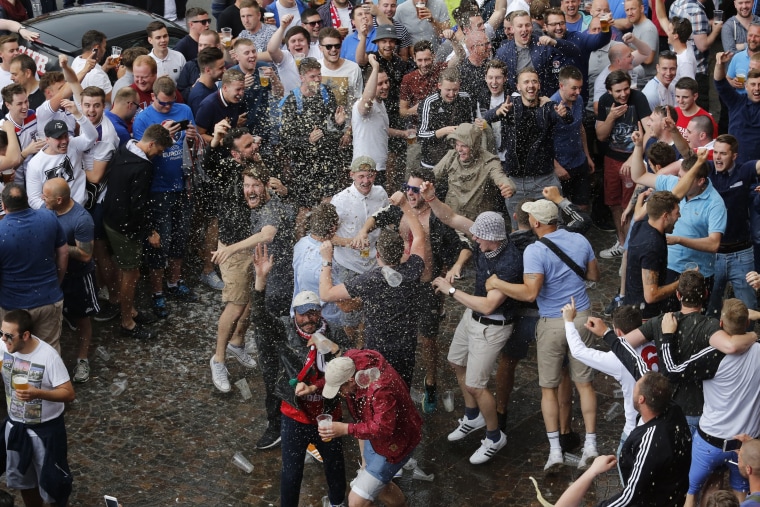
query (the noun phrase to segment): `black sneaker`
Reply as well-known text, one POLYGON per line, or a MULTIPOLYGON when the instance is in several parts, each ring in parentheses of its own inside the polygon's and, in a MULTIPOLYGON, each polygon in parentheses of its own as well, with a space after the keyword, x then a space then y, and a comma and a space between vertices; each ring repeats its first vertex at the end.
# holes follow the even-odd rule
POLYGON ((279 445, 281 441, 280 430, 279 428, 275 428, 271 426, 268 426, 261 438, 256 442, 256 448, 260 450, 268 449, 279 445))
POLYGON ((161 293, 157 293, 152 296, 152 309, 155 316, 160 319, 164 319, 169 316, 169 312, 167 306, 166 297, 161 293))
POLYGON ((576 450, 580 447, 581 441, 579 434, 573 431, 566 434, 560 434, 559 437, 560 445, 564 453, 568 453, 576 450))
POLYGON ((112 304, 107 301, 100 303, 100 311, 93 315, 93 320, 100 322, 104 322, 109 321, 115 318, 120 315, 120 308, 118 304, 112 304))
POLYGON ((133 318, 136 323, 142 325, 148 325, 153 323, 159 320, 155 317, 146 312, 139 311, 133 318))
POLYGON ((166 291, 169 296, 187 302, 197 302, 197 297, 193 291, 185 284, 184 280, 179 280, 176 287, 167 287, 166 291))
POLYGON ((137 323, 134 328, 130 329, 120 326, 120 335, 130 337, 143 340, 148 340, 152 339, 156 337, 156 333, 153 331, 137 323))
POLYGON ((623 295, 618 294, 605 308, 603 312, 603 316, 607 317, 611 317, 614 310, 619 307, 622 306, 624 297, 623 295))

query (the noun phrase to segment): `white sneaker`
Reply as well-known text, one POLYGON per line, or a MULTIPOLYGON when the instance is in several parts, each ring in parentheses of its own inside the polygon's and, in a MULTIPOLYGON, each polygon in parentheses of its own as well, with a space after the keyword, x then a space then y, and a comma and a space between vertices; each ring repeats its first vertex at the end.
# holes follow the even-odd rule
POLYGON ((214 361, 214 356, 211 356, 210 363, 213 384, 220 392, 226 393, 230 391, 231 387, 229 382, 227 369, 223 363, 218 363, 214 361))
POLYGON ((578 464, 578 469, 583 470, 587 469, 595 458, 599 456, 596 447, 590 446, 584 446, 581 458, 578 464))
POLYGON ((449 441, 457 441, 462 439, 474 431, 482 428, 486 426, 486 422, 481 412, 475 419, 471 420, 465 416, 458 420, 459 426, 452 432, 447 437, 449 441))
POLYGON ((564 465, 564 457, 560 448, 556 450, 551 450, 546 465, 545 463, 544 472, 555 472, 564 465))
POLYGON ((617 240, 616 243, 611 247, 600 252, 600 257, 606 259, 610 259, 620 257, 623 255, 624 251, 623 246, 617 240))
POLYGON ((234 357, 240 364, 247 368, 251 369, 255 368, 257 364, 255 360, 246 352, 245 347, 237 347, 228 342, 226 349, 227 353, 234 357))
POLYGON ((503 432, 500 432, 500 437, 499 441, 495 442, 488 438, 482 439, 480 448, 470 457, 470 464, 482 464, 488 461, 501 449, 506 446, 507 438, 503 432))

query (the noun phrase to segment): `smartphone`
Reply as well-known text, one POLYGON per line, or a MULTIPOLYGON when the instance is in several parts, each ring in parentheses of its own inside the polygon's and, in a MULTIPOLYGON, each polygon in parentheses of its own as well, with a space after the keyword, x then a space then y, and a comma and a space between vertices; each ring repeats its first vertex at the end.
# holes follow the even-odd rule
POLYGON ((188 128, 189 124, 190 121, 186 119, 187 120, 182 120, 178 122, 175 123, 178 123, 180 126, 180 130, 185 130, 188 128))
POLYGON ((723 447, 723 452, 736 451, 741 448, 742 442, 737 439, 728 439, 724 440, 723 447))
POLYGON ((105 503, 106 503, 106 507, 119 507, 118 500, 114 497, 106 495, 104 495, 105 503))

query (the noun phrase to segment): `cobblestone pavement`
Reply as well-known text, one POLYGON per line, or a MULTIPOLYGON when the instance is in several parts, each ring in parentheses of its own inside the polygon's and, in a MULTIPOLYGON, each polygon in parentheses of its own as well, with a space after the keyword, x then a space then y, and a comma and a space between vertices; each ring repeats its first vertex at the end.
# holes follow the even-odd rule
MULTIPOLYGON (((219 293, 198 285, 199 303, 186 305, 170 301, 171 316, 159 325, 160 338, 149 343, 118 336, 118 322, 96 323, 91 355, 92 377, 88 383, 76 386, 77 399, 67 406, 66 417, 69 445, 69 461, 75 477, 71 506, 103 506, 103 494, 115 495, 125 507, 160 506, 266 506, 279 504, 280 450, 255 451, 254 444, 266 425, 262 399, 263 385, 258 370, 246 370, 235 361, 227 361, 231 383, 246 377, 255 397, 246 402, 236 388, 226 395, 219 392, 212 386, 208 363, 214 344, 221 299, 219 293), (232 455, 239 450, 256 466, 249 476, 232 464, 232 455), (126 391, 115 397, 110 391, 114 380, 127 380, 126 391), (97 346, 103 346, 111 356, 106 362, 94 353, 97 346)), ((545 475, 542 469, 549 451, 541 414, 534 345, 528 358, 519 365, 509 414, 507 447, 485 465, 475 466, 467 461, 479 444, 477 435, 453 444, 445 439, 463 412, 463 403, 450 370, 445 365, 445 353, 463 308, 448 300, 448 313, 443 334, 439 394, 451 388, 456 396, 455 412, 447 413, 440 402, 436 413, 424 416, 423 439, 415 454, 423 471, 436 476, 432 482, 414 480, 410 471, 397 481, 413 506, 539 505, 528 477, 535 476, 545 497, 552 502, 578 475, 577 469, 566 467, 555 475, 545 475)), ((622 416, 609 423, 603 417, 613 400, 614 380, 598 374, 594 384, 598 394, 598 447, 601 453, 614 453, 623 422, 622 416)), ((596 315, 617 291, 619 261, 600 259, 601 281, 589 292, 596 315)), ((301 492, 301 506, 320 505, 326 489, 320 463, 307 464, 301 492)), ((77 337, 65 326, 62 341, 66 365, 72 369, 76 359, 77 337)), ((618 477, 612 472, 598 479, 595 492, 600 498, 618 489, 618 477)), ((354 440, 346 439, 347 474, 351 480, 357 467, 358 449, 354 440)), ((592 230, 589 234, 597 252, 612 245, 615 235, 592 230)), ((574 430, 584 433, 576 396, 573 420, 574 430)), ((418 369, 413 389, 421 388, 423 373, 418 369)), ((458 286, 465 288, 473 283, 471 275, 458 286)), ((17 505, 23 505, 16 491, 17 505)))

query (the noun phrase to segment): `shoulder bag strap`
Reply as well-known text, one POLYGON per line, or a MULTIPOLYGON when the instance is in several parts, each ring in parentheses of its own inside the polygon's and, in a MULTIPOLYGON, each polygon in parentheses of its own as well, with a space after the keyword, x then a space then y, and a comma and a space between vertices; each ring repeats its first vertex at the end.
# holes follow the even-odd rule
POLYGON ((553 242, 546 237, 542 237, 539 241, 552 251, 558 257, 575 273, 583 280, 586 278, 585 271, 566 254, 553 242))

